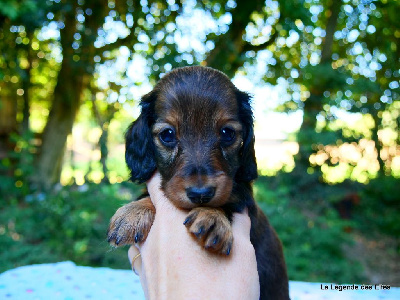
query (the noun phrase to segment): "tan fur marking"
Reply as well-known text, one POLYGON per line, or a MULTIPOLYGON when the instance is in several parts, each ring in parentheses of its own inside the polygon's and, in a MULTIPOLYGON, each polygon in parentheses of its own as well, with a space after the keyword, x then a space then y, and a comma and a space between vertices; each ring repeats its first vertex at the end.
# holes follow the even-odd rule
POLYGON ((198 207, 193 209, 192 209, 188 215, 188 221, 185 225, 200 245, 212 252, 225 255, 229 255, 233 242, 233 237, 231 224, 225 214, 221 209, 206 207, 198 207))
POLYGON ((135 237, 137 236, 139 242, 145 241, 152 225, 155 215, 155 208, 149 197, 147 197, 140 200, 131 202, 118 209, 117 211, 111 219, 108 231, 108 242, 115 246, 121 246, 135 243, 135 237))

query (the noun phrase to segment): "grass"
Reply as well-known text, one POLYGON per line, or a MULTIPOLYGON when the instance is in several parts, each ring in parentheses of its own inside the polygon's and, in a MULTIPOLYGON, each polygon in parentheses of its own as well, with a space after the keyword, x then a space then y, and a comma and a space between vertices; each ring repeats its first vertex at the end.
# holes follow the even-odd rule
POLYGON ((121 185, 92 185, 84 186, 87 188, 64 188, 56 193, 27 197, 28 202, 16 203, 2 207, 0 215, 0 272, 23 265, 71 260, 81 265, 92 266, 104 266, 116 268, 127 268, 126 249, 111 249, 106 240, 106 233, 109 220, 116 210, 118 208, 135 197, 135 190, 130 190, 121 185))
MULTIPOLYGON (((64 187, 56 193, 26 197, 25 201, 1 207, 0 216, 0 272, 23 265, 71 260, 80 265, 93 266, 102 266, 114 268, 128 268, 126 249, 113 249, 106 243, 106 232, 109 220, 117 208, 136 197, 139 191, 135 185, 128 183, 110 185, 102 184, 90 184, 83 187, 64 187)), ((343 230, 347 223, 339 219, 335 213, 325 212, 312 217, 301 211, 289 197, 289 190, 283 185, 278 188, 272 187, 268 178, 262 177, 255 184, 255 197, 268 216, 283 242, 290 280, 361 283, 363 271, 358 264, 348 260, 343 253, 342 248, 351 241, 343 230)))
POLYGON ((303 281, 353 283, 361 283, 364 279, 362 267, 357 262, 349 260, 343 251, 344 246, 352 243, 351 236, 345 230, 349 223, 340 219, 334 210, 328 210, 316 212, 303 207, 289 196, 289 189, 284 186, 272 189, 271 181, 264 177, 259 179, 255 186, 255 197, 273 225, 283 243, 289 278, 293 280, 303 281))

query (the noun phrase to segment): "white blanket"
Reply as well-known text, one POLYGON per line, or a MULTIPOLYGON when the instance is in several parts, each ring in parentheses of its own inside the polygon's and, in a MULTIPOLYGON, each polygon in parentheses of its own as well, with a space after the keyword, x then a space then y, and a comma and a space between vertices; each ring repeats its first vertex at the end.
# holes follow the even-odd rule
MULTIPOLYGON (((97 268, 77 266, 71 261, 57 263, 25 266, 10 270, 0 274, 0 299, 19 299, 23 300, 38 299, 60 299, 64 300, 87 299, 106 300, 117 299, 145 299, 138 277, 130 270, 117 270, 106 268, 97 268)), ((372 286, 367 290, 368 286, 358 285, 339 285, 328 283, 311 283, 290 281, 290 296, 292 300, 320 300, 331 299, 350 300, 369 299, 384 300, 391 299, 400 300, 400 288, 385 289, 381 286, 372 286)))

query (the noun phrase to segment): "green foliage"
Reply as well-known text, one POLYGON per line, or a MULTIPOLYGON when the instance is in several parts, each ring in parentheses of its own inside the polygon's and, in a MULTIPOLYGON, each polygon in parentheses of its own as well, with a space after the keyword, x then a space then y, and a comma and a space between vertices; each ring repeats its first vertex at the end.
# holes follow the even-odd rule
POLYGON ((15 267, 28 264, 54 262, 66 260, 71 260, 81 265, 96 266, 105 266, 117 268, 125 268, 128 264, 126 258, 126 249, 119 249, 113 250, 106 241, 106 234, 109 220, 117 209, 135 196, 133 192, 121 185, 90 185, 86 191, 84 187, 62 188, 58 193, 30 195, 26 197, 26 201, 22 204, 5 205, 1 203, 0 224, 0 272, 15 267))
POLYGON ((357 221, 358 227, 364 232, 370 235, 372 233, 382 232, 390 236, 396 237, 400 237, 400 224, 399 220, 400 212, 400 195, 399 193, 400 179, 387 176, 380 176, 370 182, 365 188, 361 194, 360 204, 357 208, 355 216, 357 221))
POLYGON ((0 15, 3 15, 11 19, 15 19, 21 15, 34 12, 37 8, 37 4, 36 1, 30 0, 17 1, 15 0, 2 0, 2 2, 0 6, 0 15))
MULTIPOLYGON (((145 89, 139 89, 155 81, 164 73, 175 67, 203 63, 224 70, 232 77, 240 67, 246 73, 253 61, 263 66, 262 81, 281 85, 284 81, 291 98, 281 101, 280 111, 304 111, 303 125, 297 136, 300 147, 296 168, 292 173, 278 176, 278 183, 262 177, 256 185, 258 198, 283 240, 291 279, 345 282, 361 282, 359 267, 346 260, 341 248, 350 241, 343 229, 349 223, 339 220, 331 205, 353 189, 359 191, 360 187, 324 184, 320 166, 310 166, 309 155, 325 145, 339 145, 343 142, 374 138, 379 146, 378 129, 391 129, 395 134, 399 127, 399 19, 397 13, 400 7, 400 1, 321 1, 317 0, 197 1, 195 8, 216 21, 215 26, 199 33, 186 25, 188 16, 196 13, 191 1, 109 1, 108 5, 98 5, 98 1, 3 0, 0 5, 0 98, 17 104, 15 109, 3 110, 10 113, 7 119, 16 120, 16 127, 5 127, 0 130, 8 139, 11 151, 0 159, 0 265, 3 270, 25 264, 51 262, 69 259, 84 265, 126 267, 125 251, 110 251, 104 237, 108 221, 117 208, 129 198, 122 185, 90 185, 86 192, 74 186, 49 194, 36 193, 28 181, 35 176, 33 160, 37 150, 32 142, 34 134, 10 135, 21 127, 23 118, 29 116, 30 128, 40 134, 49 118, 51 107, 56 107, 56 87, 68 86, 74 80, 78 80, 67 92, 78 92, 69 99, 75 99, 82 95, 81 115, 76 121, 84 127, 110 128, 109 144, 123 144, 123 133, 132 119, 132 111, 129 107, 145 89), (344 134, 345 127, 337 125, 338 110, 369 115, 374 123, 366 128, 367 134, 344 134), (333 4, 340 5, 336 28, 328 27, 333 4), (127 66, 138 62, 143 76, 129 76, 127 66), (97 123, 93 119, 94 102, 98 107, 97 123), (265 58, 255 60, 260 49, 265 58), (68 70, 74 70, 71 76, 65 75, 68 70), (205 44, 200 50, 193 46, 205 44)), ((379 176, 363 189, 353 225, 365 233, 379 231, 396 237, 400 236, 399 214, 398 179, 379 176)), ((127 174, 122 155, 113 151, 107 161, 110 178, 120 178, 127 174)), ((74 170, 84 171, 91 162, 71 160, 74 170)), ((92 173, 101 173, 100 162, 92 162, 92 173)), ((71 109, 60 109, 57 121, 61 121, 71 109)), ((394 134, 390 146, 397 147, 398 135, 394 134)), ((90 140, 91 129, 83 139, 95 144, 97 140, 90 140)), ((107 152, 105 139, 102 144, 103 154, 107 152)))
POLYGON ((290 280, 308 281, 352 283, 361 283, 363 279, 362 269, 359 264, 345 257, 343 246, 350 243, 350 236, 343 230, 350 224, 340 219, 334 210, 319 211, 302 208, 291 199, 288 187, 284 185, 274 186, 273 182, 267 178, 260 178, 255 185, 255 196, 260 205, 267 215, 271 223, 276 230, 283 244, 290 280))
POLYGON ((322 87, 328 90, 337 90, 341 88, 346 85, 347 75, 340 71, 332 68, 331 64, 323 63, 325 64, 320 64, 316 66, 309 65, 303 68, 304 76, 302 80, 303 85, 309 89, 318 89, 322 87))
POLYGON ((0 160, 0 194, 3 195, 3 200, 9 202, 16 199, 20 199, 30 193, 29 180, 30 176, 32 176, 34 171, 33 164, 34 154, 36 150, 35 146, 32 144, 33 132, 27 132, 22 135, 12 134, 10 138, 10 143, 15 145, 14 150, 9 152, 7 156, 0 160))
MULTIPOLYGON (((345 256, 343 248, 351 244, 351 235, 344 230, 350 226, 368 232, 377 229, 394 236, 400 234, 397 219, 399 212, 399 199, 395 192, 398 181, 385 177, 372 182, 362 193, 360 206, 353 222, 341 220, 330 204, 340 199, 349 187, 324 186, 329 196, 324 196, 325 206, 319 199, 323 186, 319 187, 314 184, 314 188, 307 190, 300 188, 301 184, 310 185, 313 179, 306 180, 298 185, 290 184, 279 176, 272 178, 262 177, 255 183, 255 197, 275 228, 283 242, 290 280, 363 283, 363 270, 358 263, 345 256), (306 205, 311 201, 316 205, 306 205), (293 195, 293 189, 298 192, 293 195)), ((68 187, 51 194, 26 195, 24 202, 9 204, 1 201, 0 214, 0 271, 28 264, 53 262, 71 260, 80 265, 127 268, 126 249, 112 250, 106 242, 106 232, 109 220, 116 209, 134 197, 138 190, 129 190, 134 186, 122 184, 110 185, 101 184, 78 187, 68 187)))

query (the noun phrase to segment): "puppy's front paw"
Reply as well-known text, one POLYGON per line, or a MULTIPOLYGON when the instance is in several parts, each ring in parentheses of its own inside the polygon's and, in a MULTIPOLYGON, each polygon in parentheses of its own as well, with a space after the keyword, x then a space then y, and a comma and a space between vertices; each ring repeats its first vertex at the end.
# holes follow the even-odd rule
POLYGON ((118 209, 112 218, 108 230, 108 242, 115 246, 121 246, 145 241, 152 225, 155 215, 155 209, 149 197, 130 203, 118 209))
POLYGON ((229 255, 233 244, 233 237, 231 224, 223 211, 218 209, 205 207, 198 207, 191 210, 184 223, 187 228, 196 238, 199 243, 208 250, 220 254, 229 255))

